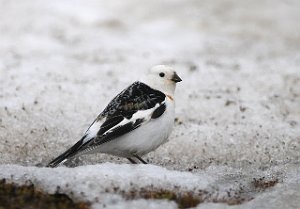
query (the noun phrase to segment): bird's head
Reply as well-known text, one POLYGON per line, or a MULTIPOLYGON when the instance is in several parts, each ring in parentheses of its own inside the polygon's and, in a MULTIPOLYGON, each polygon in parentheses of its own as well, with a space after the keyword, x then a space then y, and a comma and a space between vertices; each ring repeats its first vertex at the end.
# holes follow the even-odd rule
POLYGON ((182 81, 180 77, 177 74, 170 66, 164 65, 157 65, 153 67, 152 67, 147 74, 141 81, 153 88, 164 92, 167 94, 174 95, 175 87, 176 87, 176 83, 182 81))

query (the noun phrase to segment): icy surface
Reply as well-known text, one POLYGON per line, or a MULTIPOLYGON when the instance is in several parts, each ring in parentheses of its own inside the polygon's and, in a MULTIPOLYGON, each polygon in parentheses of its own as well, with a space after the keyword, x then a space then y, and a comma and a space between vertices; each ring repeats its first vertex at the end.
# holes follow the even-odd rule
POLYGON ((296 0, 282 1, 277 0, 251 1, 215 0, 191 1, 164 1, 160 2, 135 0, 117 1, 77 1, 56 0, 47 2, 35 0, 17 1, 0 0, 0 178, 8 178, 20 183, 30 180, 40 187, 50 192, 55 192, 57 187, 76 198, 93 201, 93 208, 152 208, 177 208, 174 202, 140 199, 127 201, 120 193, 113 191, 114 186, 126 191, 149 187, 196 191, 200 189, 208 191, 213 195, 226 198, 229 192, 241 192, 242 187, 245 196, 253 199, 234 206, 217 203, 202 203, 197 208, 298 208, 300 204, 300 172, 299 167, 300 145, 300 38, 299 34, 300 2, 296 0), (176 113, 178 118, 169 142, 145 157, 152 165, 131 165, 125 160, 102 154, 81 157, 76 163, 80 167, 51 169, 34 167, 44 165, 78 140, 88 126, 114 95, 140 77, 147 69, 156 64, 168 64, 174 67, 183 80, 176 89, 177 106, 176 113), (253 188, 253 178, 278 179, 278 184, 262 191, 253 188))

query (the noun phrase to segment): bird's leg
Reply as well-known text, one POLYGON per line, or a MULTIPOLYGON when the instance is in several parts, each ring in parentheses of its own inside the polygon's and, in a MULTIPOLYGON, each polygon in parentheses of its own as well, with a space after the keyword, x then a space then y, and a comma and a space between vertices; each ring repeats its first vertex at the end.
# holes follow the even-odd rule
POLYGON ((138 163, 131 158, 126 158, 133 164, 137 164, 138 163))
POLYGON ((149 164, 147 162, 143 160, 140 156, 136 155, 134 155, 134 157, 141 161, 143 164, 149 164))

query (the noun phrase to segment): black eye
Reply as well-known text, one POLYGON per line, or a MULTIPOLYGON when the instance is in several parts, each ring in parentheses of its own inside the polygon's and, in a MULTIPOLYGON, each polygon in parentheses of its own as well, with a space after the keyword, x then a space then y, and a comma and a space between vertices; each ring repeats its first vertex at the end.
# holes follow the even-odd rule
POLYGON ((160 73, 159 74, 160 77, 164 77, 166 75, 162 72, 160 73))

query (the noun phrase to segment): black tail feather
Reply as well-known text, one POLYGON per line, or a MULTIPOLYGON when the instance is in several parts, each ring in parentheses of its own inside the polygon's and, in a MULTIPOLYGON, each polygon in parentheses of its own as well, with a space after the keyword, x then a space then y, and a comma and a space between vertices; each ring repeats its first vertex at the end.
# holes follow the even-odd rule
POLYGON ((64 160, 68 160, 76 155, 77 151, 82 147, 84 139, 86 138, 86 134, 85 136, 69 149, 50 162, 46 167, 52 167, 52 168, 56 167, 61 164, 64 160))

